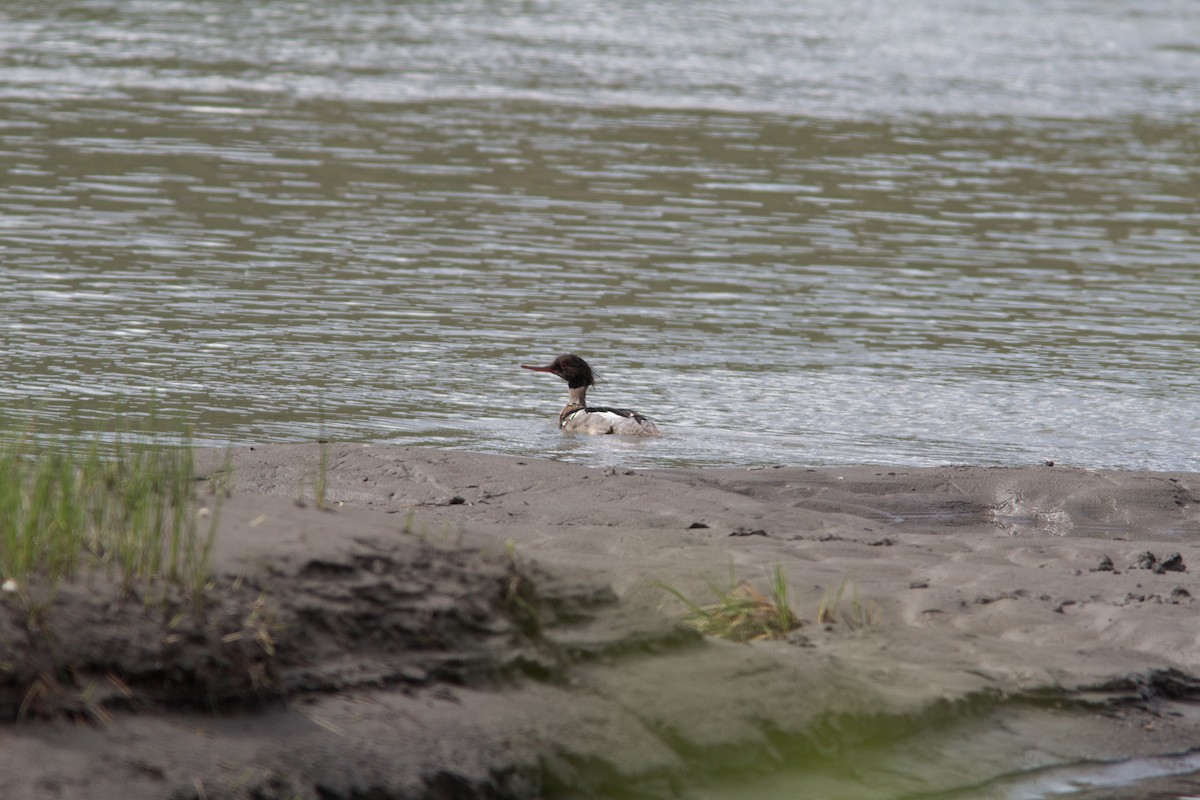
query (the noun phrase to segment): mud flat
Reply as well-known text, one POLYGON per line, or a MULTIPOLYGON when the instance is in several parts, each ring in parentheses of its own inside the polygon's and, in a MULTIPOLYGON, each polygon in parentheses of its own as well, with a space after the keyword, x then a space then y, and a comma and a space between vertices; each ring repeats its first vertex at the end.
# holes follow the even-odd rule
POLYGON ((1173 796, 1196 787, 1200 741, 1199 475, 1077 469, 1063 466, 899 469, 876 467, 625 471, 537 460, 393 446, 313 444, 245 448, 199 456, 202 475, 220 483, 214 580, 200 609, 187 598, 133 596, 98 574, 36 599, 37 587, 0 599, 0 771, 9 797, 168 798, 902 797, 1039 797, 1074 789, 1086 797, 1173 796), (684 610, 658 583, 708 603, 710 581, 744 580, 763 589, 777 565, 787 578, 792 607, 806 623, 784 639, 743 644, 703 638, 679 621, 684 610), (833 621, 815 621, 823 603, 833 621))

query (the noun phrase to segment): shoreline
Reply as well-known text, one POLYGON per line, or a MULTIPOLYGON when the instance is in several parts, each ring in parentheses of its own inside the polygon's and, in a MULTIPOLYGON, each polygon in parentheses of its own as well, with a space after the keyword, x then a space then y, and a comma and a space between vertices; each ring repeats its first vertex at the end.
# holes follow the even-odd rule
MULTIPOLYGON (((99 586, 64 591, 52 610, 60 636, 87 626, 86 640, 117 656, 75 681, 103 686, 104 723, 80 728, 62 721, 76 687, 62 687, 62 709, 47 699, 45 716, 6 726, 0 770, 14 777, 13 796, 52 797, 87 786, 91 797, 231 796, 347 797, 372 790, 382 797, 723 796, 721 786, 749 775, 804 787, 861 763, 843 788, 865 798, 959 790, 1055 766, 1187 752, 1200 745, 1200 624, 1194 568, 1200 561, 1200 475, 1050 467, 601 469, 535 459, 384 445, 309 444, 235 448, 213 563, 225 628, 187 630, 188 649, 146 644, 162 632, 99 586), (707 581, 733 575, 761 588, 776 565, 787 575, 792 608, 806 623, 786 639, 742 645, 702 638, 679 621, 685 609, 654 584, 666 582, 697 602, 707 602, 707 581), (818 605, 840 586, 850 587, 833 624, 816 624, 818 605), (193 671, 163 669, 168 658, 186 659, 193 671), (319 485, 330 511, 313 507, 319 485)), ((226 451, 200 451, 200 475, 219 472, 226 451)), ((9 681, 7 702, 18 702, 19 681, 9 681)), ((4 637, 15 642, 11 602, 4 637)))

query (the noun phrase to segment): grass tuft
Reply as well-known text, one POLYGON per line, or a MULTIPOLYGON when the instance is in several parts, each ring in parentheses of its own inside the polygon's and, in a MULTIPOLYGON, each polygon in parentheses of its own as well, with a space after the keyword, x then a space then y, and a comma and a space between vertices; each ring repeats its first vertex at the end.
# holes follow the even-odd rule
POLYGON ((852 629, 873 626, 879 622, 878 608, 866 604, 860 599, 856 585, 852 585, 848 579, 843 579, 835 592, 825 592, 821 599, 818 608, 817 623, 823 625, 831 625, 837 623, 839 619, 852 629), (842 607, 847 586, 851 586, 851 599, 848 607, 842 607))
POLYGON ((781 566, 776 565, 773 570, 766 593, 761 592, 745 581, 736 580, 732 570, 727 584, 722 585, 706 575, 705 580, 716 601, 705 605, 694 602, 673 586, 660 582, 654 584, 675 597, 687 608, 686 621, 702 633, 741 642, 782 638, 803 624, 789 606, 787 580, 781 566))
POLYGON ((53 583, 74 578, 84 566, 94 565, 115 571, 127 587, 138 581, 160 582, 185 588, 203 587, 208 578, 208 565, 216 528, 216 502, 206 531, 197 524, 194 463, 190 432, 166 442, 156 434, 125 431, 106 443, 97 438, 88 445, 80 445, 77 440, 58 442, 22 434, 0 443, 0 580, 20 585, 33 575, 44 575, 53 583))
POLYGON ((515 542, 510 539, 505 542, 505 558, 506 572, 501 599, 503 606, 522 632, 529 636, 536 636, 541 632, 542 622, 538 607, 536 589, 517 553, 515 542))
POLYGON ((323 436, 319 442, 319 456, 318 471, 314 481, 314 502, 318 510, 328 510, 326 496, 328 484, 329 454, 329 443, 323 436))

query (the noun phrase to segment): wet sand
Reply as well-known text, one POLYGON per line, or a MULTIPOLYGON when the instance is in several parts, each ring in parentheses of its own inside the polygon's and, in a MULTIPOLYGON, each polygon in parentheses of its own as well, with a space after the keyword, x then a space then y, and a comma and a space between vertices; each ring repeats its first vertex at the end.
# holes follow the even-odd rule
POLYGON ((98 575, 61 590, 32 627, 26 597, 0 600, 0 703, 10 722, 0 732, 0 769, 12 797, 493 797, 594 796, 735 797, 752 785, 755 796, 888 797, 960 790, 973 797, 1005 796, 1006 785, 1065 766, 1185 752, 1200 745, 1200 584, 1200 476, 1065 467, 900 469, 877 467, 624 471, 537 460, 393 446, 328 445, 323 489, 328 510, 315 508, 322 472, 319 445, 272 445, 234 450, 228 475, 220 453, 201 453, 201 472, 221 485, 214 583, 201 613, 181 599, 141 603, 98 575), (792 607, 806 623, 786 639, 744 645, 702 638, 679 621, 684 609, 655 583, 666 582, 700 603, 709 601, 706 579, 743 579, 763 590, 776 564, 787 575, 792 607), (834 623, 816 623, 818 606, 845 586, 834 623))

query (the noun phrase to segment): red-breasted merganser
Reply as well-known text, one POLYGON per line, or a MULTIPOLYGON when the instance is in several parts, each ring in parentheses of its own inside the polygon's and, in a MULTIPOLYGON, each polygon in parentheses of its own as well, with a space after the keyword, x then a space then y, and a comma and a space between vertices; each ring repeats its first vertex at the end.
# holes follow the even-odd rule
POLYGON ((559 414, 559 427, 564 430, 593 434, 612 434, 661 436, 654 422, 633 410, 604 407, 588 407, 585 400, 587 388, 595 384, 595 376, 589 364, 582 358, 573 354, 563 354, 545 367, 521 365, 525 369, 557 375, 567 381, 569 392, 569 401, 559 414))

